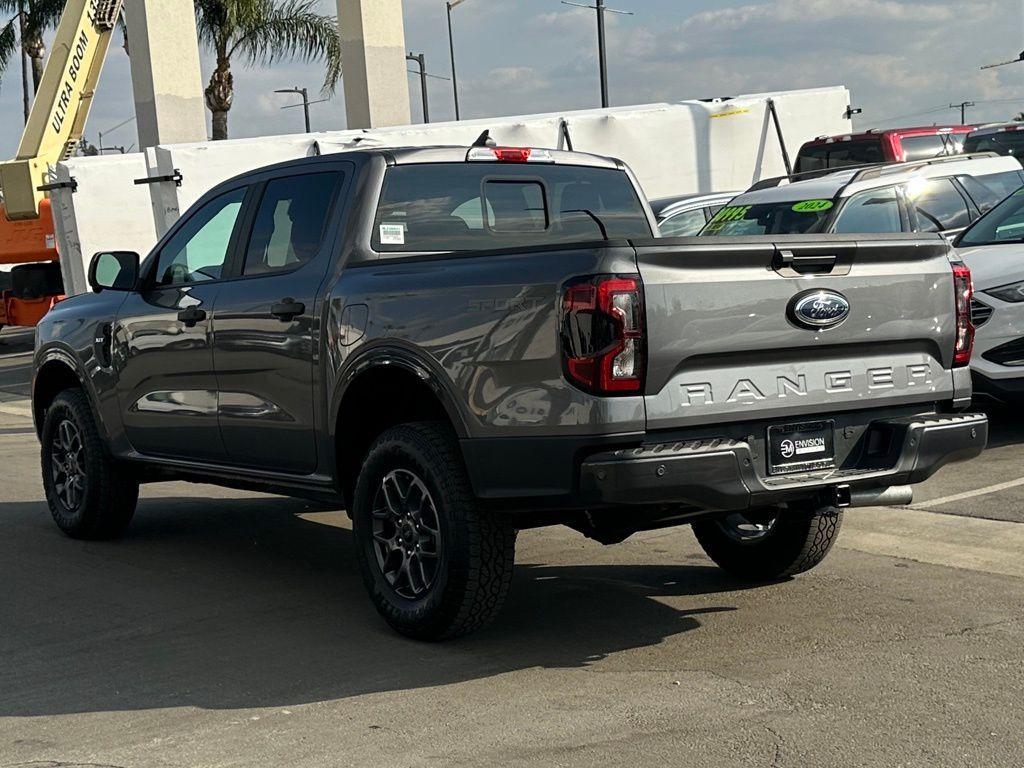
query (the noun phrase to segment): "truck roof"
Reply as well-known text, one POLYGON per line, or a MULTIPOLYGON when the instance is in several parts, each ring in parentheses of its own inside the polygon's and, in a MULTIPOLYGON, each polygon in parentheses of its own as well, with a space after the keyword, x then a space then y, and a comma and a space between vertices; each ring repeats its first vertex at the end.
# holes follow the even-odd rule
POLYGON ((621 160, 587 153, 543 148, 503 147, 438 146, 396 147, 374 145, 369 140, 366 144, 327 153, 289 160, 253 169, 229 179, 225 184, 254 175, 305 165, 313 165, 340 159, 364 159, 382 156, 389 165, 399 165, 476 162, 485 161, 499 163, 499 158, 477 157, 474 161, 469 158, 470 152, 482 153, 493 150, 509 150, 513 151, 528 150, 535 155, 526 163, 537 166, 549 165, 574 166, 625 170, 626 166, 621 160))
POLYGON ((854 141, 875 138, 882 136, 898 136, 902 137, 934 135, 944 133, 968 133, 974 129, 972 125, 955 125, 906 127, 886 129, 873 129, 845 134, 819 136, 812 140, 805 143, 804 146, 817 145, 830 142, 845 141, 854 141))
POLYGON ((733 204, 750 204, 817 199, 831 199, 838 196, 846 197, 861 191, 889 186, 920 178, 932 178, 965 175, 975 176, 1020 170, 1020 163, 1014 157, 998 156, 993 153, 980 153, 976 155, 946 157, 933 160, 890 164, 859 168, 842 169, 832 173, 803 181, 784 182, 776 186, 753 189, 738 196, 733 200, 733 204))

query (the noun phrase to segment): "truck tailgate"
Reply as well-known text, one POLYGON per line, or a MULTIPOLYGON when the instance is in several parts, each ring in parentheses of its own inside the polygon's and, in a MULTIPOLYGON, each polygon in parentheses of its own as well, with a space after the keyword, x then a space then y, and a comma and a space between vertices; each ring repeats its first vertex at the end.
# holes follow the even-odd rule
POLYGON ((954 287, 949 244, 936 236, 825 236, 814 237, 742 238, 691 238, 635 243, 645 293, 648 355, 646 398, 648 428, 653 430, 750 419, 755 407, 758 419, 799 418, 841 410, 951 399, 953 392, 952 367, 955 327, 954 287), (822 322, 833 322, 848 304, 848 312, 829 328, 808 326, 819 290, 827 292, 822 322), (796 306, 810 296, 803 316, 796 306))

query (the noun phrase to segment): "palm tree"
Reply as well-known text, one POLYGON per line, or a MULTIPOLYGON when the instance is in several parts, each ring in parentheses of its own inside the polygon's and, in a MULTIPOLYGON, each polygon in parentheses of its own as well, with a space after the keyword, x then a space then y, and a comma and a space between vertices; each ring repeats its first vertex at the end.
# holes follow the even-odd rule
MULTIPOLYGON (((33 84, 33 93, 37 90, 43 73, 46 55, 46 47, 44 41, 44 33, 57 25, 65 7, 66 0, 0 0, 0 15, 12 14, 0 30, 0 73, 5 71, 16 51, 20 50, 30 59, 33 84)), ((30 101, 26 82, 23 82, 26 104, 30 101)))
POLYGON ((317 0, 195 0, 197 26, 200 38, 216 54, 216 66, 205 92, 206 103, 212 114, 213 140, 228 139, 228 113, 232 105, 234 93, 231 66, 233 57, 240 56, 248 63, 270 65, 281 58, 294 57, 306 61, 317 59, 326 60, 327 70, 323 88, 325 92, 332 92, 341 74, 341 45, 335 18, 314 11, 317 0))

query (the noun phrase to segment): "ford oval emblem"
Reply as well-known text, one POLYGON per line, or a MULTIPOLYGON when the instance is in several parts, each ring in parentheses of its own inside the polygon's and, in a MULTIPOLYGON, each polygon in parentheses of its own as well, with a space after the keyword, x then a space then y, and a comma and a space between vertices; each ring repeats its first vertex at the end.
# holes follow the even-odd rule
POLYGON ((834 327, 842 323, 848 316, 851 309, 849 301, 840 293, 828 290, 812 290, 797 295, 790 303, 788 314, 791 321, 800 327, 812 330, 821 330, 834 327))

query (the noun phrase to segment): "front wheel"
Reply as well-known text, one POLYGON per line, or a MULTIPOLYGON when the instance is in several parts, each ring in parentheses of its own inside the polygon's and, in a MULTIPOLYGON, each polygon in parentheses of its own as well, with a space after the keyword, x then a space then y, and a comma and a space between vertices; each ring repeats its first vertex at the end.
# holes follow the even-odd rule
POLYGON ((708 556, 719 566, 734 576, 751 581, 770 581, 808 571, 824 560, 838 536, 843 516, 842 510, 833 506, 815 507, 809 505, 731 514, 717 518, 695 522, 692 527, 698 541, 708 556))
POLYGON ((59 393, 46 411, 41 436, 41 462, 45 495, 54 520, 63 532, 74 538, 89 539, 109 539, 119 536, 129 524, 137 506, 139 486, 127 467, 116 462, 109 454, 101 438, 87 396, 80 389, 70 389, 59 393))
POLYGON ((378 611, 393 628, 409 637, 426 640, 448 639, 474 631, 488 624, 500 610, 509 588, 513 570, 516 531, 503 520, 478 509, 454 435, 447 425, 431 422, 406 424, 386 430, 372 446, 358 478, 353 501, 353 524, 356 553, 364 583, 378 611))

